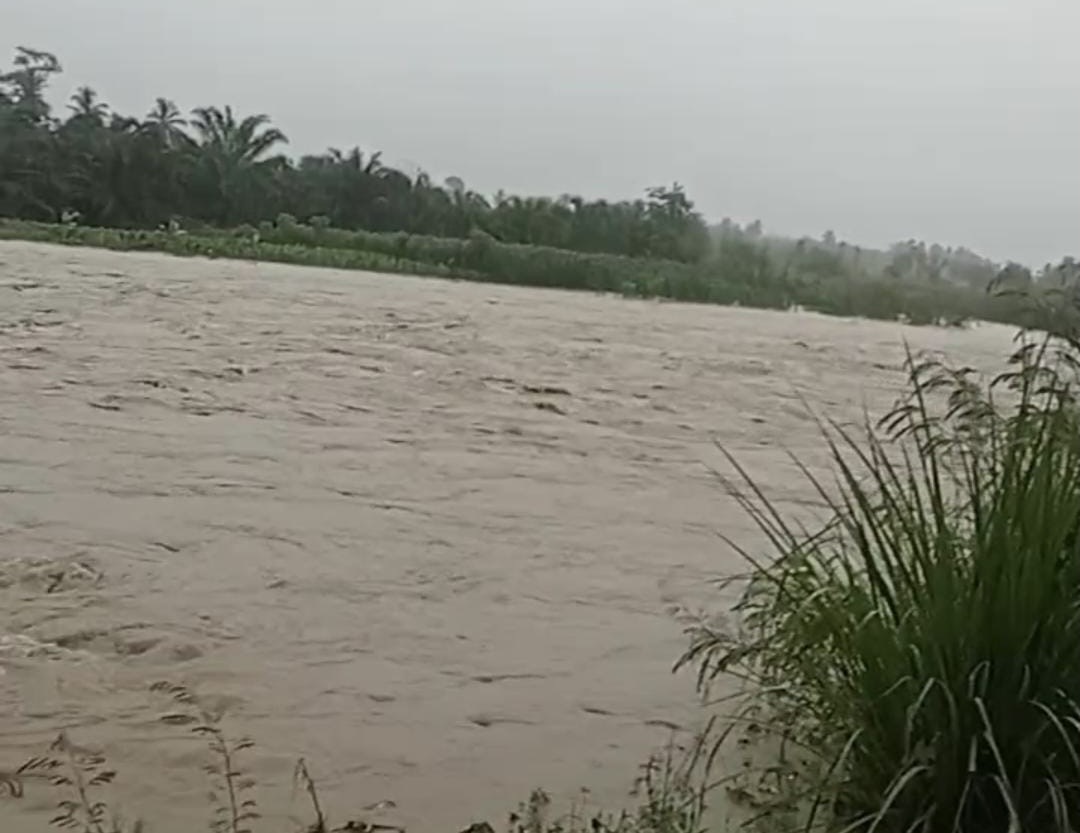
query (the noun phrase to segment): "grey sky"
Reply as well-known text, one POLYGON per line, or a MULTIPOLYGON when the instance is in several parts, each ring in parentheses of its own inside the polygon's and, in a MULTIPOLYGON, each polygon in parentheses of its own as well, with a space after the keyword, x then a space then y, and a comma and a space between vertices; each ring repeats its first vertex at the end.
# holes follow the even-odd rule
POLYGON ((0 0, 0 51, 9 56, 17 43, 55 51, 66 69, 54 99, 87 82, 120 111, 143 114, 159 94, 183 106, 230 103, 243 112, 268 112, 291 139, 293 154, 358 144, 410 169, 419 164, 437 178, 456 174, 477 190, 631 198, 648 185, 680 180, 708 218, 762 219, 769 231, 817 235, 828 228, 855 242, 878 245, 909 237, 971 247, 997 259, 1015 258, 1037 265, 1080 248, 1080 4, 1073 0, 433 0, 0 0))

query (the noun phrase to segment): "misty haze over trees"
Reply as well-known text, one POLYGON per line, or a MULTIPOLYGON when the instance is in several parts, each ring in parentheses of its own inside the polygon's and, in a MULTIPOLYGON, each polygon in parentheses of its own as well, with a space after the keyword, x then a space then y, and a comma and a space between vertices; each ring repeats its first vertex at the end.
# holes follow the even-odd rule
POLYGON ((281 152, 288 138, 263 114, 241 116, 228 107, 198 106, 186 117, 172 101, 161 97, 141 118, 114 113, 90 86, 79 87, 62 115, 53 114, 44 94, 62 66, 51 53, 20 47, 11 70, 0 75, 0 216, 51 222, 70 217, 88 225, 123 228, 157 228, 175 221, 226 227, 259 224, 284 214, 307 220, 317 216, 336 228, 463 238, 477 229, 502 242, 695 263, 711 259, 747 258, 753 248, 778 268, 807 279, 847 276, 948 283, 982 289, 996 279, 1022 286, 1037 279, 1072 282, 1080 273, 1080 265, 1072 257, 1034 273, 1020 264, 997 264, 970 251, 909 240, 882 251, 849 245, 827 231, 820 239, 795 239, 767 236, 759 220, 742 227, 727 219, 710 230, 680 185, 650 188, 642 199, 613 202, 566 195, 556 198, 495 194, 491 199, 471 190, 455 176, 438 185, 424 172, 411 176, 382 162, 379 153, 335 149, 293 160, 281 152))

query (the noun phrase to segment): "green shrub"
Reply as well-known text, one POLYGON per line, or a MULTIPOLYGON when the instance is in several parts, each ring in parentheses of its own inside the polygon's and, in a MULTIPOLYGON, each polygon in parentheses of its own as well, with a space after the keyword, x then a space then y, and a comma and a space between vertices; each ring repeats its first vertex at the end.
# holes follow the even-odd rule
POLYGON ((1019 323, 1016 305, 1012 301, 953 284, 869 278, 840 273, 834 275, 798 273, 775 264, 760 245, 738 239, 719 247, 709 262, 695 263, 580 252, 549 247, 504 243, 476 228, 466 240, 396 233, 380 233, 329 228, 324 217, 313 217, 309 226, 286 214, 279 215, 275 223, 261 223, 257 233, 250 225, 231 230, 204 227, 181 235, 0 220, 0 236, 119 249, 153 249, 172 253, 271 260, 312 265, 443 275, 517 285, 559 288, 785 310, 795 305, 828 314, 894 320, 900 317, 917 324, 974 319, 1019 323))
POLYGON ((1078 353, 1068 338, 1034 339, 1026 334, 1008 372, 983 388, 971 374, 909 357, 911 395, 882 422, 858 434, 834 424, 825 433, 836 474, 835 485, 811 478, 829 512, 830 521, 814 531, 785 519, 733 459, 739 477, 727 484, 761 529, 778 557, 768 562, 748 555, 753 565, 738 609, 740 626, 733 634, 700 625, 684 661, 697 664, 702 686, 729 672, 752 682, 746 707, 767 714, 770 728, 798 749, 806 829, 892 833, 1072 833, 1080 822, 1080 418, 1075 401, 1078 353))

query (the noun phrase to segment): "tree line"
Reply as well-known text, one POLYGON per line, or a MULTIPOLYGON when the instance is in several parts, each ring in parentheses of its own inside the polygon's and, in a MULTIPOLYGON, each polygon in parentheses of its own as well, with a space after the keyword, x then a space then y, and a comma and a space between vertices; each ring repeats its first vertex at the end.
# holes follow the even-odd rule
POLYGON ((711 228, 714 251, 719 252, 738 244, 750 245, 764 251, 775 268, 806 280, 821 280, 838 277, 856 280, 956 285, 982 291, 990 286, 1015 290, 1038 286, 1047 287, 1079 284, 1080 280, 1080 260, 1071 256, 1035 269, 1014 261, 998 263, 962 246, 953 247, 911 239, 897 242, 885 249, 864 247, 840 240, 834 232, 828 230, 819 238, 804 237, 796 239, 766 233, 760 219, 742 226, 728 218, 711 228))
POLYGON ((463 238, 478 229, 503 242, 692 262, 705 257, 710 245, 707 227, 680 185, 650 188, 641 199, 611 202, 566 195, 556 199, 498 194, 490 199, 468 188, 455 176, 438 185, 424 172, 411 176, 383 162, 379 153, 334 150, 293 159, 281 152, 288 139, 265 114, 241 115, 228 106, 198 106, 186 117, 171 99, 159 98, 143 117, 115 113, 90 87, 79 87, 62 117, 53 114, 45 93, 62 66, 53 54, 20 46, 10 71, 0 74, 0 216, 52 222, 66 218, 102 227, 155 228, 179 221, 226 227, 264 222, 286 213, 301 219, 324 218, 333 227, 463 238))

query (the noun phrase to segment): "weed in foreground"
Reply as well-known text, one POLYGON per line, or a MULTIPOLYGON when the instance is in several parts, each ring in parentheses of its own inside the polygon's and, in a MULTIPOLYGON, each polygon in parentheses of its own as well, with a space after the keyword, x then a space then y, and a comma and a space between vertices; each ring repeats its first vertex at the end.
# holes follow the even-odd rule
POLYGON ((220 726, 220 715, 213 714, 201 707, 192 692, 183 685, 160 681, 152 686, 151 690, 168 696, 176 709, 160 717, 163 722, 173 725, 188 725, 192 733, 206 739, 212 757, 204 768, 212 783, 209 799, 214 813, 210 826, 211 833, 252 833, 251 823, 259 818, 254 792, 255 780, 244 774, 239 761, 240 754, 254 746, 253 740, 244 737, 231 741, 220 726))
MULTIPOLYGON (((543 790, 534 790, 509 818, 509 833, 703 833, 708 808, 710 765, 707 755, 712 728, 711 724, 683 748, 673 740, 643 763, 631 794, 635 801, 635 808, 615 814, 588 810, 587 792, 563 815, 553 815, 550 796, 543 790)), ((490 825, 472 825, 467 833, 491 833, 490 825)))
MULTIPOLYGON (((702 833, 711 761, 706 758, 712 724, 685 748, 672 740, 662 752, 652 755, 642 767, 634 787, 637 809, 616 814, 586 811, 586 801, 573 803, 568 814, 553 815, 549 794, 537 789, 509 818, 508 833, 702 833)), ((211 756, 203 768, 211 780, 210 802, 212 815, 207 828, 213 833, 257 833, 260 820, 254 795, 255 781, 244 769, 243 753, 254 746, 250 738, 231 739, 221 726, 222 716, 203 707, 195 694, 184 685, 159 681, 150 690, 167 698, 170 709, 159 718, 167 725, 187 727, 206 743, 211 756)), ((78 748, 62 733, 44 756, 33 758, 11 773, 0 773, 0 795, 21 799, 27 779, 41 778, 62 791, 51 825, 76 833, 143 833, 151 829, 138 820, 128 827, 96 791, 112 782, 116 775, 102 755, 78 748)), ((293 772, 293 791, 307 796, 312 819, 296 829, 296 833, 405 833, 403 828, 356 818, 332 825, 320 799, 316 782, 305 759, 299 758, 293 772)), ((489 822, 477 822, 462 833, 495 833, 489 822)))
POLYGON ((106 801, 98 795, 98 790, 114 781, 116 772, 108 767, 104 756, 78 746, 71 741, 66 732, 61 732, 50 746, 45 755, 28 760, 12 773, 4 776, 3 783, 9 795, 16 798, 23 797, 26 781, 35 778, 43 779, 62 792, 56 806, 56 813, 50 820, 51 826, 80 833, 142 833, 143 825, 138 820, 128 827, 121 817, 112 813, 106 801))

